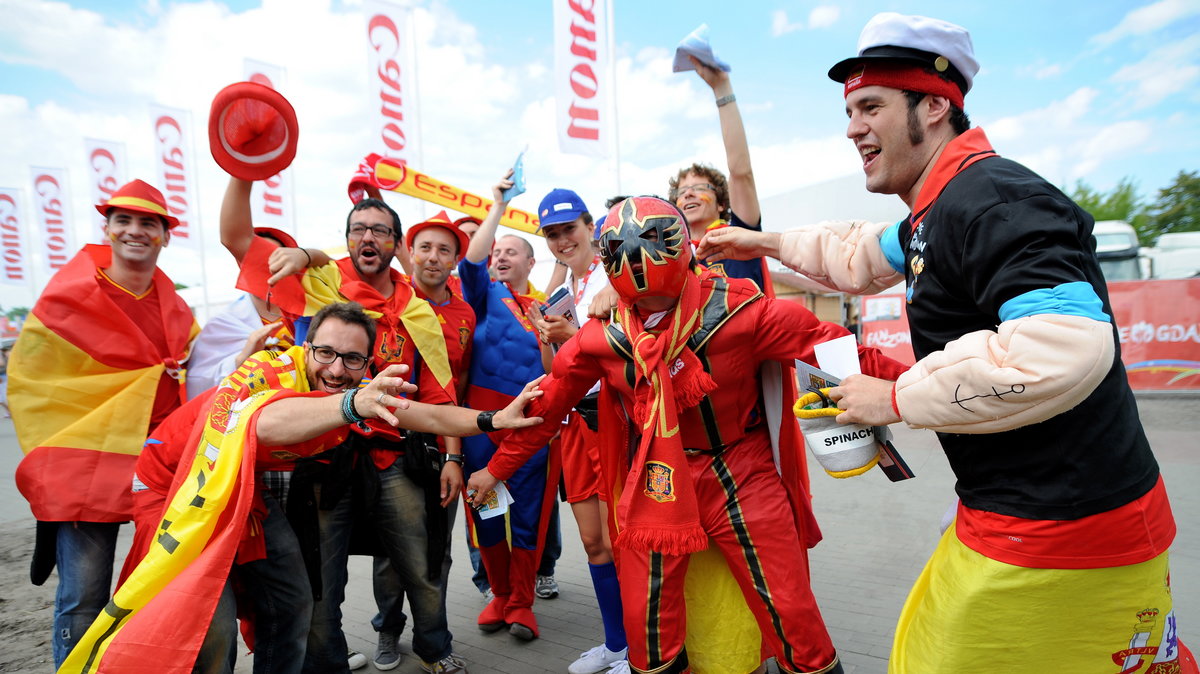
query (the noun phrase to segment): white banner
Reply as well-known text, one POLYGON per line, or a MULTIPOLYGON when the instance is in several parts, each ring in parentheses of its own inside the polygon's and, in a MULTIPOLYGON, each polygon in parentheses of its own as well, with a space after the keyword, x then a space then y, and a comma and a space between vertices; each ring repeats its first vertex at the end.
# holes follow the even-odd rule
POLYGON ((37 246, 42 258, 42 268, 47 278, 67 264, 77 250, 69 223, 72 222, 69 206, 70 201, 65 169, 32 167, 34 227, 30 240, 39 242, 37 246))
MULTIPOLYGON (((251 197, 251 211, 253 225, 276 228, 295 235, 295 226, 292 173, 289 168, 265 180, 254 182, 251 197)), ((283 67, 250 59, 244 59, 244 73, 247 81, 254 82, 270 87, 283 93, 287 74, 283 67)))
POLYGON ((612 84, 609 80, 608 30, 606 0, 552 0, 554 9, 554 52, 555 56, 554 79, 559 147, 562 152, 597 157, 609 156, 611 126, 609 100, 612 84))
POLYGON ((22 200, 20 190, 8 188, 0 188, 0 284, 29 288, 33 283, 30 275, 29 252, 21 205, 22 200))
MULTIPOLYGON (((106 202, 112 197, 113 193, 127 182, 125 148, 124 143, 84 138, 85 152, 87 157, 89 192, 92 205, 106 202)), ((89 218, 96 224, 88 229, 87 243, 104 243, 103 226, 106 219, 98 213, 88 213, 89 218)))
POLYGON ((169 213, 179 220, 179 225, 171 231, 171 244, 195 251, 200 247, 197 225, 196 177, 190 113, 185 110, 152 105, 150 109, 154 135, 158 183, 154 186, 161 190, 166 200, 169 213))
POLYGON ((411 28, 411 10, 378 0, 368 0, 364 5, 369 68, 369 82, 372 134, 368 150, 385 156, 415 163, 419 160, 418 113, 415 83, 415 52, 411 28))

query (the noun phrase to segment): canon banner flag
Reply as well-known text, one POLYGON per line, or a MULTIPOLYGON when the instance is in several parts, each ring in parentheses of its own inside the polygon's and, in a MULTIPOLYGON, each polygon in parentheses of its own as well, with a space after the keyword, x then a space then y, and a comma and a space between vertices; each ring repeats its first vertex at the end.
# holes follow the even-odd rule
POLYGON ((41 267, 47 278, 66 265, 78 250, 70 224, 72 220, 69 205, 70 201, 65 169, 32 167, 33 188, 32 192, 34 229, 31 235, 31 241, 35 241, 41 256, 41 267))
POLYGON ((611 126, 609 100, 613 83, 609 81, 608 50, 607 0, 552 0, 554 7, 554 38, 555 62, 554 75, 559 145, 562 152, 606 158, 609 153, 611 126))
MULTIPOLYGON (((106 203, 116 190, 128 182, 126 171, 125 147, 123 143, 92 139, 84 139, 86 157, 87 157, 89 194, 92 204, 106 203)), ((98 213, 88 213, 88 217, 95 225, 89 226, 86 243, 104 243, 103 227, 106 219, 98 213)))
MULTIPOLYGON (((267 179, 255 182, 252 190, 251 201, 252 222, 256 226, 265 226, 279 229, 295 235, 295 229, 292 173, 289 168, 267 179)), ((250 59, 244 59, 245 80, 267 86, 284 93, 286 70, 282 67, 250 59)))
POLYGON ((21 205, 22 201, 19 190, 8 188, 0 188, 0 252, 0 284, 27 287, 31 286, 29 255, 21 205))
POLYGON ((370 0, 364 5, 370 71, 369 80, 372 137, 368 149, 389 158, 415 162, 419 159, 418 118, 414 73, 415 53, 410 26, 411 10, 386 2, 370 0))
POLYGON ((198 232, 196 227, 197 211, 194 159, 190 113, 185 110, 156 106, 151 106, 151 118, 153 126, 158 180, 155 186, 162 191, 170 214, 179 220, 179 225, 171 230, 171 244, 193 250, 199 250, 198 232))

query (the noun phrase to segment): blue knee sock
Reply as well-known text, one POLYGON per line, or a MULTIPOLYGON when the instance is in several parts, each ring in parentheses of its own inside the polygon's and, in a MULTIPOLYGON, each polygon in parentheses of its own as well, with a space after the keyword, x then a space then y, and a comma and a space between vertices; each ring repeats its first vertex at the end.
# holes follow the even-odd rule
POLYGON ((623 623, 623 616, 619 585, 614 563, 610 561, 606 564, 596 565, 589 563, 589 569, 600 610, 605 634, 605 645, 610 651, 617 652, 627 648, 627 641, 623 623))

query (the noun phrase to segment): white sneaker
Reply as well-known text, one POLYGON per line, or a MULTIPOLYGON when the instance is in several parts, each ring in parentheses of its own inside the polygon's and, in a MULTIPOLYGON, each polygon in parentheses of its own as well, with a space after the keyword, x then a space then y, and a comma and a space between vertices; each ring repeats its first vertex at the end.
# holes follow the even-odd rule
POLYGON ((612 668, 608 670, 607 674, 632 674, 628 660, 621 660, 615 664, 612 668))
POLYGON ((627 653, 627 648, 617 652, 610 651, 602 644, 581 654, 581 657, 571 664, 568 668, 569 674, 596 674, 607 670, 615 665, 626 661, 627 653))
POLYGON ((367 657, 363 654, 357 651, 349 650, 347 659, 349 670, 356 670, 365 667, 368 663, 367 657))
POLYGON ((495 597, 493 591, 490 587, 482 593, 485 605, 491 602, 495 597))

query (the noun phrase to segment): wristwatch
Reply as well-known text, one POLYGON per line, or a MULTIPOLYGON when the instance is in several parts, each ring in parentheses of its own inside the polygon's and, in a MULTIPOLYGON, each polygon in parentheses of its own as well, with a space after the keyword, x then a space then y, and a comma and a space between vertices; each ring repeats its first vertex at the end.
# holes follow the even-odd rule
POLYGON ((455 463, 461 466, 464 464, 464 458, 462 454, 444 454, 444 463, 455 463))

